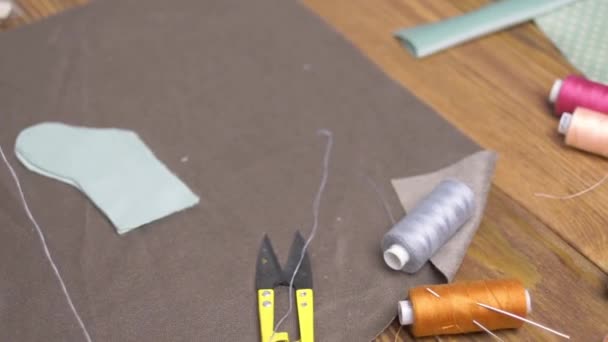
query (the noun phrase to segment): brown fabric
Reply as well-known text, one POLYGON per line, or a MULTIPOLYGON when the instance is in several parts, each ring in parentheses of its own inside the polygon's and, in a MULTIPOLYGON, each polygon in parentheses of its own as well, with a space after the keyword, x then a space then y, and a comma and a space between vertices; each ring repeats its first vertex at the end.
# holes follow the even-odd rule
MULTIPOLYGON (((108 221, 83 195, 71 187, 16 167, 33 211, 46 234, 49 245, 84 320, 96 341, 259 341, 254 285, 255 259, 264 232, 270 235, 280 258, 284 260, 295 230, 310 231, 312 200, 320 178, 324 140, 314 133, 320 128, 331 129, 336 134, 328 186, 322 202, 319 234, 310 249, 316 292, 315 315, 318 341, 368 341, 394 317, 397 300, 403 298, 409 286, 441 280, 429 265, 414 277, 391 271, 383 263, 379 244, 390 223, 366 177, 377 182, 400 218, 399 204, 388 179, 435 171, 479 149, 419 101, 384 75, 339 35, 294 1, 274 0, 237 1, 233 0, 106 0, 0 36, 0 99, 2 116, 0 142, 9 150, 20 130, 35 123, 54 120, 78 125, 125 128, 137 131, 159 158, 201 196, 201 205, 119 237, 108 221), (189 162, 179 162, 187 154, 189 162)), ((0 177, 0 341, 79 341, 83 339, 41 249, 40 244, 19 203, 15 188, 3 166, 0 177)), ((279 293, 279 301, 284 305, 287 299, 279 293)))

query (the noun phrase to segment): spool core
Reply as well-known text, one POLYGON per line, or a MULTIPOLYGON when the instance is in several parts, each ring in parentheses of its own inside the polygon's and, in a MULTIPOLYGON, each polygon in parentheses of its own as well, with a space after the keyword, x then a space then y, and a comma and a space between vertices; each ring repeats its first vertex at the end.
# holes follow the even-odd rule
POLYGON ((0 0, 0 21, 9 17, 12 11, 12 4, 10 1, 6 1, 0 0))
POLYGON ((563 113, 560 119, 558 127, 558 132, 563 135, 567 134, 569 128, 571 124, 572 118, 572 114, 570 113, 564 112, 566 113, 563 113))
MULTIPOLYGON (((401 325, 410 325, 414 324, 414 312, 412 304, 410 300, 405 300, 398 303, 398 311, 399 321, 401 325)), ((528 290, 526 288, 525 292, 526 302, 526 311, 528 315, 532 312, 532 308, 531 297, 528 290)), ((440 298, 437 299, 440 300, 440 298)))
POLYGON ((551 103, 555 103, 558 97, 562 87, 563 81, 559 79, 557 79, 554 83, 551 89, 549 97, 549 102, 551 103))
POLYGON ((399 245, 395 244, 389 247, 383 254, 385 262, 391 269, 396 270, 401 270, 409 260, 410 256, 407 250, 403 247, 399 245))

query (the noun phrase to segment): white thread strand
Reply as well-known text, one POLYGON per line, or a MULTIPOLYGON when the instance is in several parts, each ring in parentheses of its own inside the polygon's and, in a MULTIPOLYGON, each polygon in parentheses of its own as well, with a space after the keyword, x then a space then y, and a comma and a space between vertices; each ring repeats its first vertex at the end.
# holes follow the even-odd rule
POLYGON ((389 218, 392 224, 394 225, 397 223, 391 211, 390 205, 386 199, 383 195, 378 186, 373 180, 371 177, 367 176, 366 175, 366 179, 376 193, 379 198, 380 199, 389 218))
POLYGON ((604 183, 608 178, 608 174, 602 178, 602 179, 586 189, 585 189, 574 194, 563 196, 559 196, 543 193, 535 193, 534 195, 538 197, 541 197, 551 199, 562 200, 566 200, 578 197, 592 191, 604 183))
POLYGON ((398 330, 397 331, 395 335, 395 338, 394 342, 397 342, 399 335, 403 327, 404 326, 400 325, 398 330))
POLYGON ((426 290, 433 295, 438 298, 441 298, 441 296, 437 293, 431 289, 427 287, 426 290))
MULTIPOLYGON (((476 320, 473 320, 472 322, 487 333, 496 339, 500 341, 504 342, 501 338, 492 332, 476 320)), ((438 298, 441 298, 441 296, 437 293, 431 289, 427 287, 426 290, 433 295, 438 298)), ((434 336, 437 338, 436 339, 440 340, 438 336, 434 336)))
POLYGON ((491 331, 476 320, 473 320, 473 323, 490 335, 499 341, 504 342, 504 340, 491 331))
POLYGON ((66 286, 61 276, 57 266, 53 260, 47 245, 45 237, 41 229, 30 210, 29 205, 28 205, 18 177, 13 168, 8 161, 1 146, 0 147, 0 153, 4 162, 9 170, 16 185, 25 211, 29 219, 37 230, 44 252, 52 268, 58 281, 69 306, 75 317, 82 331, 87 342, 93 342, 86 328, 72 301, 66 286))
POLYGON ((514 314, 510 312, 493 307, 489 305, 477 302, 476 304, 487 309, 500 313, 505 315, 522 321, 535 326, 567 339, 570 339, 570 336, 545 326, 541 324, 525 318, 514 314))
POLYGON ((302 249, 300 257, 292 275, 289 285, 289 307, 287 311, 284 315, 278 322, 270 339, 271 342, 274 336, 274 335, 280 326, 291 313, 293 309, 293 283, 302 263, 309 245, 315 236, 316 232, 318 228, 320 207, 320 203, 326 186, 329 173, 329 163, 333 142, 333 136, 332 132, 326 129, 320 129, 317 133, 326 137, 327 137, 327 143, 323 161, 322 178, 317 192, 313 201, 313 223, 311 232, 302 249))

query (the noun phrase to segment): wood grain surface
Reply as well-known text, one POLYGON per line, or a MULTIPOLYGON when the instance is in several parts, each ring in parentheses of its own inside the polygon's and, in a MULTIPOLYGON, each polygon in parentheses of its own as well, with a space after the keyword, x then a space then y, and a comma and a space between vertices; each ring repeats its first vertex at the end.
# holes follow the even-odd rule
MULTIPOLYGON (((534 25, 527 24, 460 46, 421 60, 413 59, 391 36, 397 28, 429 22, 471 10, 488 2, 484 0, 305 0, 305 4, 341 32, 388 74, 434 108, 448 120, 482 146, 499 151, 500 157, 497 172, 484 219, 455 281, 511 277, 520 278, 530 290, 533 302, 531 318, 572 335, 572 341, 600 341, 608 332, 608 294, 606 290, 608 263, 608 211, 602 203, 608 203, 608 189, 604 188, 574 200, 556 201, 534 197, 535 192, 567 194, 588 186, 608 173, 608 161, 566 148, 556 133, 557 120, 551 116, 546 97, 553 80, 575 71, 534 25)), ((23 14, 0 23, 0 29, 7 30, 68 8, 86 3, 86 0, 20 0, 19 5, 23 14)), ((498 332, 499 336, 506 341, 555 341, 562 340, 530 325, 515 331, 498 332)), ((395 322, 375 340, 386 342, 414 340, 407 329, 400 329, 395 322)), ((489 335, 481 333, 450 337, 441 337, 441 341, 493 341, 489 335)), ((432 338, 420 341, 436 341, 432 338)))
POLYGON ((608 160, 565 147, 557 132, 557 120, 552 115, 546 99, 553 81, 575 71, 533 24, 527 24, 495 34, 423 59, 416 59, 406 52, 391 35, 396 29, 438 20, 472 10, 489 1, 483 0, 375 0, 304 0, 306 4, 342 33, 388 74, 434 108, 448 120, 482 146, 498 151, 500 156, 494 184, 516 201, 532 212, 568 242, 604 270, 608 271, 608 207, 608 187, 569 201, 552 200, 536 197, 535 193, 569 194, 585 188, 599 180, 608 172, 608 160))

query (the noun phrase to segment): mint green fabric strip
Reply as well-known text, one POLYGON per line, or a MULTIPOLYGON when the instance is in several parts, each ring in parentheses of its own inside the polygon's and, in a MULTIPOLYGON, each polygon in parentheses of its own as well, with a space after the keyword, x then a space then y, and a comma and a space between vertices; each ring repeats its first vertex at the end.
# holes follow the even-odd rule
POLYGON ((439 51, 484 35, 530 20, 538 16, 554 10, 560 7, 571 3, 576 0, 501 0, 485 6, 475 11, 439 22, 400 30, 394 35, 402 41, 405 47, 417 57, 424 57, 439 51))
POLYGON ((551 13, 537 18, 536 22, 539 26, 569 60, 573 65, 589 78, 604 83, 608 83, 608 0, 582 0, 551 13))

